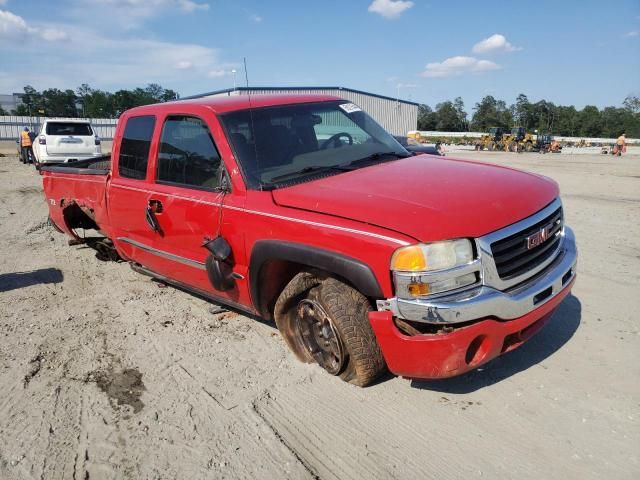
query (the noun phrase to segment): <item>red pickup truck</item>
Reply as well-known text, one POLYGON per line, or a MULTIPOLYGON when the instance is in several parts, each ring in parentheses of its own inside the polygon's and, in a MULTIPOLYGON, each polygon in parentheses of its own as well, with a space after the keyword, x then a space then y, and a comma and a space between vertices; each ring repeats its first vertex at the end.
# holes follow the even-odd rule
POLYGON ((368 385, 385 369, 408 378, 444 378, 464 373, 522 344, 544 325, 574 284, 577 253, 573 234, 564 223, 558 185, 548 178, 494 165, 426 155, 412 156, 358 106, 336 97, 259 95, 190 100, 140 107, 126 111, 119 120, 110 157, 42 168, 44 189, 53 225, 79 242, 78 229, 95 229, 105 238, 94 245, 102 255, 127 261, 135 270, 249 314, 274 321, 289 347, 301 361, 315 362, 331 374, 358 385, 368 385))

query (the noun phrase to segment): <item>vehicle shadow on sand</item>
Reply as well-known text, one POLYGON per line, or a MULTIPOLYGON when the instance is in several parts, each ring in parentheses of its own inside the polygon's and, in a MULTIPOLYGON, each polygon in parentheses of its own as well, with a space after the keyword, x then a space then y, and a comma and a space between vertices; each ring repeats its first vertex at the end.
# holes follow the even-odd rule
POLYGON ((0 274, 0 292, 4 292, 27 287, 39 284, 51 284, 60 283, 64 280, 63 272, 56 268, 45 268, 31 271, 0 274))
POLYGON ((442 380, 414 380, 410 383, 413 388, 422 389, 454 394, 461 394, 470 393, 499 382, 531 367, 541 362, 553 354, 569 341, 579 327, 581 320, 581 303, 575 296, 569 295, 560 305, 545 327, 528 341, 518 348, 499 357, 475 370, 460 376, 442 380))

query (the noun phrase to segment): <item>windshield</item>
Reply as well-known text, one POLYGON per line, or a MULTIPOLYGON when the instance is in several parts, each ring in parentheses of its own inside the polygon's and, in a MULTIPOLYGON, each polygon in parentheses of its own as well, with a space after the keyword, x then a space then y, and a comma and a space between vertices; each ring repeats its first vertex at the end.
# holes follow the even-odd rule
POLYGON ((278 187, 285 179, 287 184, 305 179, 309 179, 320 173, 337 173, 367 165, 367 161, 385 161, 408 156, 408 152, 386 131, 356 105, 342 101, 298 104, 232 112, 219 116, 223 125, 249 188, 278 187))

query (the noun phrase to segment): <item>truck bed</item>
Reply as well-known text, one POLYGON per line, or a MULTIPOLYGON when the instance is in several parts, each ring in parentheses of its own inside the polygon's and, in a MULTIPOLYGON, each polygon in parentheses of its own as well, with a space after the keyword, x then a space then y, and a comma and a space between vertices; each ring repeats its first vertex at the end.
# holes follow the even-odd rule
POLYGON ((41 171, 55 172, 60 173, 67 173, 83 175, 105 175, 109 173, 111 169, 111 155, 105 155, 103 156, 94 158, 75 162, 48 165, 44 164, 40 168, 41 171))
POLYGON ((43 165, 40 170, 43 180, 43 189, 49 209, 50 220, 56 228, 78 239, 75 229, 79 228, 96 230, 109 237, 109 221, 107 207, 106 188, 110 177, 111 167, 111 156, 100 157, 66 164, 50 165, 43 165))

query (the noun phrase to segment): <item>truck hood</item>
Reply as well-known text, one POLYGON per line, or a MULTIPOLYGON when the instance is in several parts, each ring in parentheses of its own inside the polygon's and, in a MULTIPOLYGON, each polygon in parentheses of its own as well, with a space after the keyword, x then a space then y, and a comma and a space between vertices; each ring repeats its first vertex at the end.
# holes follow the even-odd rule
POLYGON ((272 191, 273 199, 278 205, 341 217, 393 230, 423 242, 464 237, 478 237, 499 229, 523 219, 542 209, 559 195, 558 185, 549 178, 500 166, 449 158, 421 155, 376 165, 272 191))

